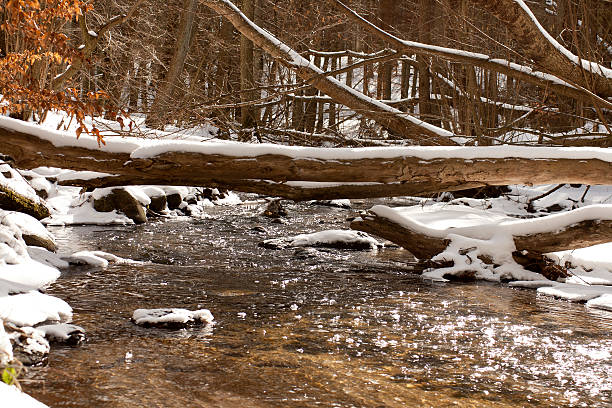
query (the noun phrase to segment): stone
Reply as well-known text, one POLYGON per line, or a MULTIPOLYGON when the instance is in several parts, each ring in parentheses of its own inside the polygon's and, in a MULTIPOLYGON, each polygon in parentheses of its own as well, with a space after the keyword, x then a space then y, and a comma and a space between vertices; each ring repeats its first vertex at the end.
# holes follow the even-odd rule
POLYGON ((167 199, 165 195, 154 197, 149 198, 151 199, 151 203, 149 205, 149 209, 157 213, 160 213, 166 209, 167 205, 167 199))
POLYGON ((37 235, 22 234, 22 238, 26 244, 26 245, 31 246, 41 247, 51 252, 57 252, 57 246, 55 242, 49 238, 37 235))
POLYGON ((172 193, 174 194, 170 194, 166 195, 167 205, 170 210, 174 210, 179 209, 180 206, 183 201, 182 196, 178 193, 172 193))
POLYGON ((146 213, 144 208, 138 200, 134 196, 124 189, 120 188, 116 188, 111 191, 111 193, 99 198, 94 199, 94 209, 99 212, 109 212, 116 210, 122 213, 132 220, 138 225, 147 221, 146 213))
POLYGON ((269 202, 263 214, 264 216, 272 218, 278 218, 289 215, 285 209, 282 205, 281 200, 274 200, 269 202))

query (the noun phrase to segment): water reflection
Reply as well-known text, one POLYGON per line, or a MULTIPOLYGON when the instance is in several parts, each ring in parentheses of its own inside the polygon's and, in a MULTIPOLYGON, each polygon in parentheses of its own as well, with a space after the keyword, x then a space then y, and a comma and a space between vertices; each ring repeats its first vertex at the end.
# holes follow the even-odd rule
POLYGON ((293 250, 271 251, 256 246, 264 238, 345 226, 346 211, 301 205, 291 207, 291 223, 279 226, 257 216, 254 210, 215 208, 212 219, 159 222, 130 228, 84 227, 57 234, 63 249, 101 248, 118 255, 151 262, 144 265, 117 265, 106 269, 72 270, 49 291, 67 300, 75 309, 75 322, 86 328, 90 340, 80 348, 54 348, 49 366, 31 370, 25 388, 50 406, 83 407, 244 407, 331 406, 344 407, 467 406, 608 406, 612 397, 610 313, 589 311, 578 305, 536 296, 535 292, 482 283, 449 285, 426 282, 411 274, 412 266, 402 262, 407 253, 398 249, 362 253, 327 250, 295 254, 293 250), (128 320, 134 308, 163 307, 210 308, 216 319, 215 326, 175 331, 146 329, 135 326, 128 320), (263 224, 268 235, 252 229, 263 224))

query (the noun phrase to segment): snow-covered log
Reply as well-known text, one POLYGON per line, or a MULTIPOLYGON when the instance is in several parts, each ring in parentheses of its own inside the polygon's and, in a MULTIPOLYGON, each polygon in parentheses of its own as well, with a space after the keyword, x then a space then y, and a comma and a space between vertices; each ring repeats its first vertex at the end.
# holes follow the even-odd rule
POLYGON ((220 186, 239 191, 276 195, 297 200, 374 197, 428 194, 443 191, 453 191, 487 185, 572 183, 612 185, 612 153, 611 149, 508 146, 471 147, 383 147, 330 149, 257 144, 147 140, 132 138, 107 137, 105 146, 99 147, 95 138, 83 134, 78 140, 71 134, 45 130, 37 126, 3 117, 0 126, 1 152, 12 157, 17 168, 31 168, 45 166, 65 168, 91 172, 76 177, 59 179, 61 184, 100 187, 128 185, 167 185, 220 186))
POLYGON ((451 243, 452 234, 482 240, 492 239, 497 234, 506 233, 512 236, 516 251, 525 250, 536 253, 544 253, 582 248, 603 243, 612 242, 612 206, 601 205, 580 208, 580 209, 536 219, 523 220, 519 219, 461 228, 450 228, 442 230, 431 228, 409 217, 402 217, 401 213, 384 206, 376 206, 351 223, 351 228, 384 238, 401 246, 420 259, 428 259, 440 253, 451 243))

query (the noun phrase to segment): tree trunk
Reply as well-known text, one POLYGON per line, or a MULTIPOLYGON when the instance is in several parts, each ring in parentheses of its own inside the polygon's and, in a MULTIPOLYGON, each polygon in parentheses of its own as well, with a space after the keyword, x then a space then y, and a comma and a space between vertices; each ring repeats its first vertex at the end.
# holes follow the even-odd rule
MULTIPOLYGON (((254 94, 252 90, 254 87, 254 52, 253 43, 245 35, 240 35, 240 54, 241 102, 248 103, 254 99, 254 94)), ((241 107, 241 124, 244 129, 249 129, 254 128, 256 124, 255 113, 252 106, 247 105, 241 107)), ((254 20, 255 12, 255 0, 243 0, 242 12, 249 20, 254 20)))
POLYGON ((99 148, 94 137, 82 134, 78 141, 70 134, 57 135, 56 140, 57 146, 46 139, 19 127, 18 122, 13 129, 5 122, 0 128, 3 153, 12 157, 17 168, 31 168, 43 166, 102 172, 110 174, 89 180, 73 181, 72 184, 97 187, 142 184, 160 185, 225 186, 239 191, 274 194, 296 199, 376 197, 431 194, 436 192, 462 190, 486 185, 575 183, 612 185, 611 158, 607 149, 586 150, 576 158, 554 158, 567 156, 567 151, 562 148, 506 147, 454 147, 445 149, 420 147, 415 148, 401 147, 354 149, 291 149, 275 146, 242 144, 220 150, 217 144, 168 142, 148 140, 146 149, 159 149, 161 153, 148 158, 138 158, 139 141, 108 137, 106 146, 99 148), (301 182, 316 182, 304 186, 301 182))
POLYGON ((189 49, 192 36, 198 2, 197 0, 184 0, 182 13, 177 31, 177 41, 175 50, 168 70, 158 89, 147 119, 147 125, 152 128, 161 128, 169 121, 171 116, 168 116, 173 106, 175 97, 181 91, 180 80, 180 76, 183 71, 189 49))
MULTIPOLYGON (((563 227, 560 231, 548 232, 543 232, 527 235, 514 235, 514 239, 516 250, 544 253, 556 251, 571 250, 609 242, 612 241, 612 220, 587 220, 563 227)), ((401 246, 420 259, 428 259, 442 252, 449 244, 451 240, 447 237, 437 237, 426 235, 421 231, 412 229, 384 217, 369 212, 351 223, 351 228, 382 237, 401 246)))

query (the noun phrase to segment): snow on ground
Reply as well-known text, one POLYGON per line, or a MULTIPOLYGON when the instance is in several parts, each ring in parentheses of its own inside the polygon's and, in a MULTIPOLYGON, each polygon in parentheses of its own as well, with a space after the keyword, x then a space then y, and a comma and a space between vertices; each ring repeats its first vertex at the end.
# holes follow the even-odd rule
POLYGON ((36 400, 28 395, 24 393, 14 386, 10 386, 0 381, 0 394, 2 397, 2 401, 3 407, 35 408, 48 408, 48 406, 36 400))
POLYGON ((110 212, 98 212, 94 209, 92 193, 81 193, 80 187, 62 187, 57 187, 57 194, 47 199, 47 203, 52 212, 51 216, 42 220, 43 224, 55 226, 76 225, 90 224, 95 225, 122 225, 133 224, 132 220, 124 215, 119 213, 115 210, 110 212))
POLYGON ((13 323, 18 326, 32 326, 46 321, 69 322, 72 317, 72 309, 66 302, 61 299, 35 291, 9 296, 0 296, 0 319, 13 323))
POLYGON ((369 249, 374 250, 383 245, 367 234, 361 231, 343 230, 326 230, 318 232, 274 239, 265 240, 262 244, 264 247, 275 248, 300 247, 328 247, 357 249, 369 249))
POLYGON ((178 308, 169 308, 167 309, 138 309, 133 312, 132 320, 138 325, 149 326, 200 323, 209 324, 213 322, 214 318, 211 312, 207 309, 202 309, 194 311, 178 308))

